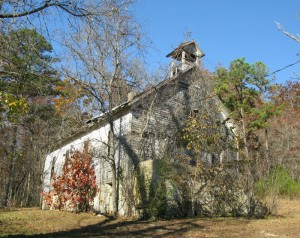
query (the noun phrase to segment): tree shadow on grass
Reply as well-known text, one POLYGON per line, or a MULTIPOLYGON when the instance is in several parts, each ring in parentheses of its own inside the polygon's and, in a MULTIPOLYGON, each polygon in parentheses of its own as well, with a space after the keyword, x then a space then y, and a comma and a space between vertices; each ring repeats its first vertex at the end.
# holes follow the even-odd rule
POLYGON ((157 221, 152 222, 148 221, 136 220, 123 221, 110 219, 107 219, 95 225, 91 225, 77 229, 66 231, 55 232, 46 234, 30 235, 14 235, 6 236, 11 238, 28 237, 40 237, 44 238, 57 237, 83 237, 87 238, 96 237, 149 237, 156 237, 160 238, 169 237, 178 237, 182 236, 187 232, 191 230, 200 230, 205 228, 205 227, 196 223, 196 221, 190 220, 179 220, 157 221))

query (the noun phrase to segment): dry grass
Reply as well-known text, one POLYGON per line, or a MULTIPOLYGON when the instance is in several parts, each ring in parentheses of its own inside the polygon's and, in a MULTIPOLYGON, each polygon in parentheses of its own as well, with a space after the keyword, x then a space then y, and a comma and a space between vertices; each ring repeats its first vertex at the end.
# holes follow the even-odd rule
POLYGON ((188 219, 150 222, 130 219, 125 219, 111 220, 107 218, 94 216, 92 213, 84 214, 74 214, 66 212, 52 211, 43 211, 36 209, 18 209, 14 211, 0 211, 0 236, 19 237, 24 237, 31 235, 30 237, 162 237, 261 237, 300 237, 300 200, 279 200, 278 215, 260 220, 240 218, 224 218, 202 219, 188 219))
POLYGON ((50 233, 59 232, 76 229, 99 223, 104 219, 89 213, 76 214, 68 212, 52 211, 43 211, 38 208, 23 208, 21 209, 14 209, 10 211, 0 211, 0 236, 20 234, 26 235, 50 233))

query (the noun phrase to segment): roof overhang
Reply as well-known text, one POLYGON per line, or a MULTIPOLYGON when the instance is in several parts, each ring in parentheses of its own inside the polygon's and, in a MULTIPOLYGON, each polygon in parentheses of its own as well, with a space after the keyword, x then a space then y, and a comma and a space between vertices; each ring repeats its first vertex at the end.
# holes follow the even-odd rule
POLYGON ((203 51, 200 48, 195 41, 188 41, 190 42, 185 42, 180 44, 179 46, 166 56, 167 57, 172 57, 172 58, 177 60, 181 60, 183 50, 184 51, 191 57, 189 58, 196 60, 196 58, 201 58, 205 55, 203 51))

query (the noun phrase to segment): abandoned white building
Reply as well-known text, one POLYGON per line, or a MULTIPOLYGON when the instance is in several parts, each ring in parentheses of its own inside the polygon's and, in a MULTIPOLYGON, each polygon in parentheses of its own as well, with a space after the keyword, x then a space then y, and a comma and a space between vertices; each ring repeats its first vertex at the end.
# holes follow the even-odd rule
MULTIPOLYGON (((227 120, 227 115, 218 98, 211 93, 211 82, 206 71, 201 68, 201 58, 205 55, 193 40, 182 44, 166 56, 173 58, 169 77, 157 85, 137 95, 130 94, 127 101, 112 110, 114 129, 116 140, 114 157, 119 175, 118 188, 118 214, 123 215, 135 215, 139 213, 144 203, 147 203, 147 188, 156 175, 155 161, 159 160, 165 157, 174 164, 179 163, 180 154, 187 153, 178 140, 179 133, 183 127, 186 120, 191 114, 201 114, 210 109, 217 121, 224 122, 223 127, 230 128, 230 124, 227 120), (143 175, 144 187, 140 185, 139 175, 143 175)), ((97 183, 100 189, 94 200, 94 209, 104 213, 112 213, 112 173, 111 168, 105 158, 111 134, 107 114, 90 119, 85 130, 70 137, 46 157, 44 173, 44 191, 48 192, 51 188, 50 181, 53 173, 59 174, 64 163, 65 155, 75 150, 81 150, 85 142, 89 142, 90 153, 93 157, 97 183)), ((208 153, 205 158, 209 163, 213 163, 215 159, 222 160, 223 155, 214 156, 208 153)))

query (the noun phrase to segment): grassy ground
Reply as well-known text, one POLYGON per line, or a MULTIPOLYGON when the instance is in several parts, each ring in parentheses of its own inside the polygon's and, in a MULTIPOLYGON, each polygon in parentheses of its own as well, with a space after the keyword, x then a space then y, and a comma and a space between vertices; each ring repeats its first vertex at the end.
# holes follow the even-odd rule
POLYGON ((9 211, 0 211, 0 236, 7 237, 91 237, 187 237, 286 237, 300 237, 300 200, 279 200, 278 215, 259 220, 240 218, 187 219, 162 221, 142 221, 130 219, 123 219, 113 220, 103 217, 94 216, 92 213, 82 214, 73 214, 68 212, 50 211, 42 211, 36 208, 28 209, 17 209, 9 211))

